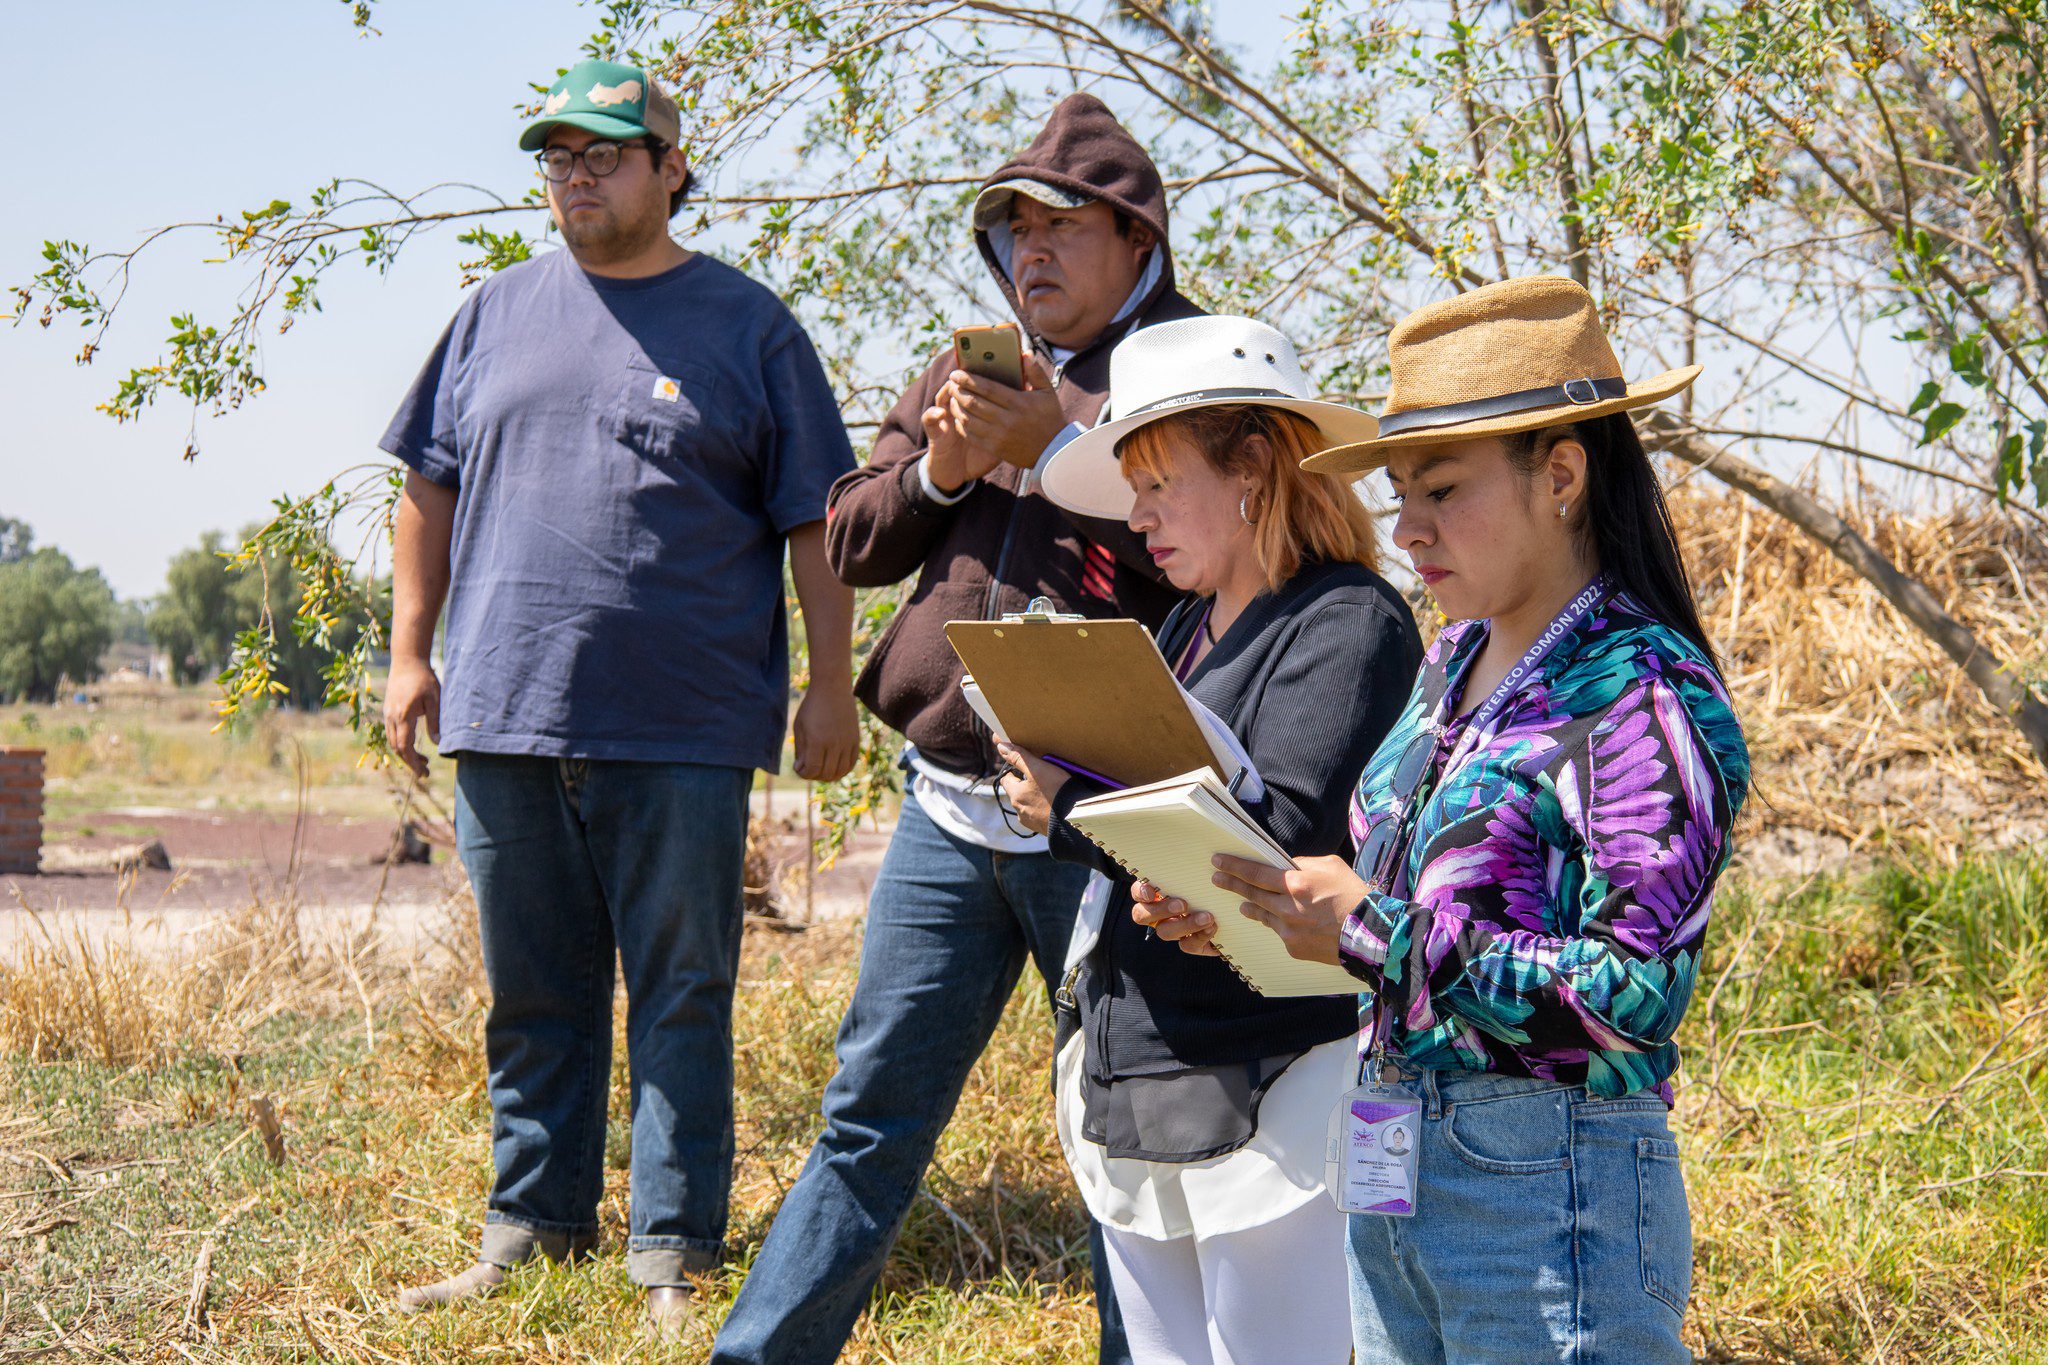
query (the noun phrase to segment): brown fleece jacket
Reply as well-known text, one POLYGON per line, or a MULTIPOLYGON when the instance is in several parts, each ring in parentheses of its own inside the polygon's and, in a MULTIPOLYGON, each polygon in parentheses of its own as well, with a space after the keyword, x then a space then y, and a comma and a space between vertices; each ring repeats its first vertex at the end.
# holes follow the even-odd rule
MULTIPOLYGON (((927 445, 921 418, 954 367, 950 347, 942 351, 887 415, 866 465, 838 480, 828 498, 827 548, 834 571, 850 586, 884 586, 917 575, 914 591, 868 656, 855 692, 879 718, 912 741, 929 762, 975 777, 994 772, 995 758, 987 736, 959 693, 962 667, 942 632, 950 619, 993 619, 1044 595, 1061 610, 1097 618, 1134 617, 1155 629, 1179 596, 1160 578, 1139 537, 1121 523, 1068 514, 1037 492, 1017 493, 1024 471, 1001 463, 954 505, 937 503, 922 492, 918 465, 927 445)), ((1203 312, 1175 290, 1163 184, 1149 156, 1096 97, 1078 93, 1061 102, 1036 140, 984 184, 1024 176, 1101 200, 1152 227, 1163 267, 1156 285, 1131 313, 1082 346, 1055 372, 1062 413, 1084 426, 1093 424, 1107 396, 1110 351, 1118 340, 1138 328, 1203 312)), ((1013 311, 1021 314, 1016 293, 986 233, 976 232, 977 244, 1013 311)), ((1033 335, 1032 345, 1045 355, 1046 343, 1033 335)))

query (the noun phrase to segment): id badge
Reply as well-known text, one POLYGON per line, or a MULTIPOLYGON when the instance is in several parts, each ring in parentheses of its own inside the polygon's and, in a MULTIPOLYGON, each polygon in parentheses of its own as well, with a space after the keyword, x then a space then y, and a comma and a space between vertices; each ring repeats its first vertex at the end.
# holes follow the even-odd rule
POLYGON ((1344 1212, 1406 1217, 1414 1215, 1417 1194, 1422 1103, 1414 1093, 1399 1085, 1367 1082, 1346 1093, 1332 1116, 1326 1157, 1329 1168, 1328 1187, 1339 1208, 1344 1212))

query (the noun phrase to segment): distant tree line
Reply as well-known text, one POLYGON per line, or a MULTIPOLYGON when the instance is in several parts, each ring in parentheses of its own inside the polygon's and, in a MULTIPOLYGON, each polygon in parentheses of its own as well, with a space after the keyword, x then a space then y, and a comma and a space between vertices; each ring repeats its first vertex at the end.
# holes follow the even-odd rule
POLYGON ((31 529, 25 522, 0 517, 0 700, 54 701, 61 682, 86 680, 98 676, 100 661, 115 637, 116 607, 113 592, 97 569, 80 569, 56 547, 35 548, 31 529))
MULTIPOLYGON (((171 559, 162 595, 147 601, 118 601, 99 569, 78 566, 58 548, 35 546, 32 528, 23 521, 0 516, 0 701, 54 702, 63 686, 89 683, 102 677, 109 649, 117 642, 152 645, 165 656, 172 680, 185 685, 216 677, 228 667, 243 636, 266 620, 289 624, 299 616, 304 592, 289 560, 273 555, 236 559, 236 550, 258 533, 248 527, 232 542, 216 530, 171 559)), ((323 704, 330 652, 287 629, 280 631, 274 676, 284 689, 278 700, 310 710, 323 704)))

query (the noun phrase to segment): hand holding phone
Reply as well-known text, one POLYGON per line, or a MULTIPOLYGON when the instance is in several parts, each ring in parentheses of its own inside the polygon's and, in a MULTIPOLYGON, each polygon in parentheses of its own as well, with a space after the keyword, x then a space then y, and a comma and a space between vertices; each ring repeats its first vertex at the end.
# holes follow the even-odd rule
POLYGON ((1013 324, 964 326, 953 332, 956 368, 1017 390, 1025 388, 1022 341, 1019 329, 1013 324))
POLYGON ((981 457, 1027 470, 1034 468, 1045 448, 1066 422, 1056 390, 1055 377, 1039 356, 1018 350, 1013 365, 999 339, 1015 342, 1019 336, 1014 328, 963 328, 956 332, 954 373, 941 393, 966 441, 981 457), (969 341, 970 354, 962 359, 959 338, 969 341))

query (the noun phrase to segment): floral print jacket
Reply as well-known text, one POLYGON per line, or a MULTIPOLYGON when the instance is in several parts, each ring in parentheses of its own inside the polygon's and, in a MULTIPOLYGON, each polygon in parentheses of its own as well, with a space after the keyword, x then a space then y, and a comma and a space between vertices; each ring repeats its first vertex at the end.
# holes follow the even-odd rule
POLYGON ((1668 1101, 1679 1052, 1672 1038, 1694 991, 1715 882, 1730 853, 1730 829, 1748 791, 1748 752, 1723 681, 1700 650, 1603 577, 1587 586, 1483 705, 1453 720, 1465 674, 1487 636, 1483 620, 1452 625, 1431 646, 1407 708, 1362 775, 1350 813, 1363 876, 1373 876, 1371 835, 1380 822, 1412 818, 1412 833, 1393 845, 1385 882, 1356 907, 1343 931, 1344 964, 1365 983, 1363 1048, 1384 1028, 1388 1052, 1419 1068, 1490 1071, 1582 1085, 1601 1098, 1654 1089, 1668 1101), (1436 745, 1437 765, 1401 798, 1395 773, 1417 738, 1436 745))

